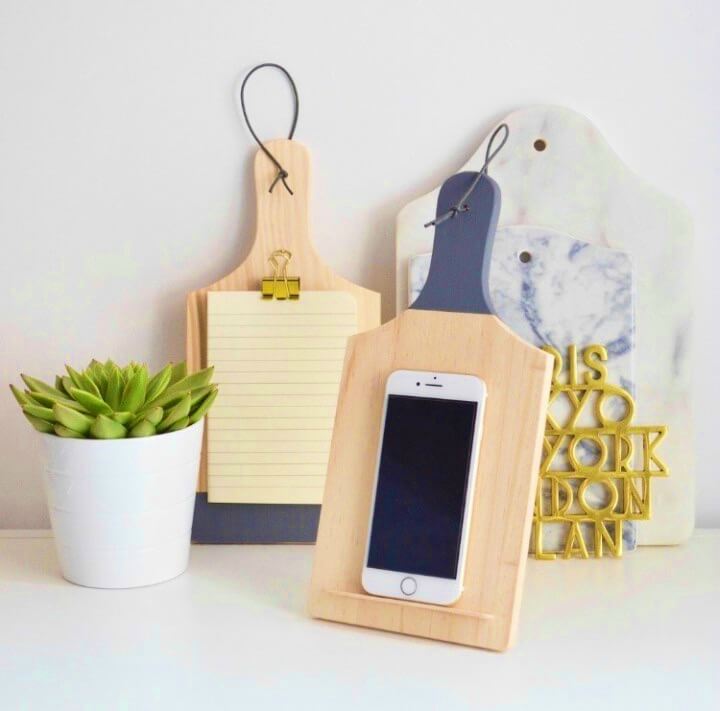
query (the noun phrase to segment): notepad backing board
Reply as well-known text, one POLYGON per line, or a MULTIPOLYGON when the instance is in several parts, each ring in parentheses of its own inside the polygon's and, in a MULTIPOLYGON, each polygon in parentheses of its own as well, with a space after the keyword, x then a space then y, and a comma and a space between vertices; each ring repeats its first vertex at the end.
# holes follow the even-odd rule
MULTIPOLYGON (((312 242, 309 220, 310 204, 311 162, 308 150, 296 140, 282 140, 265 142, 289 174, 288 181, 293 193, 283 189, 269 190, 277 176, 277 168, 261 150, 256 153, 254 169, 256 204, 255 236, 248 254, 239 266, 211 284, 196 289, 187 297, 187 358, 189 370, 196 371, 211 364, 207 352, 207 303, 209 295, 220 292, 250 291, 257 293, 263 278, 272 275, 268 259, 274 250, 285 249, 292 253, 290 276, 300 276, 302 283, 300 299, 303 291, 341 291, 351 294, 357 304, 357 328, 358 332, 375 327, 380 324, 380 294, 355 284, 335 273, 318 254, 312 242)), ((312 543, 315 539, 320 508, 319 504, 249 504, 209 503, 207 491, 207 436, 201 461, 192 536, 195 543, 312 543)))

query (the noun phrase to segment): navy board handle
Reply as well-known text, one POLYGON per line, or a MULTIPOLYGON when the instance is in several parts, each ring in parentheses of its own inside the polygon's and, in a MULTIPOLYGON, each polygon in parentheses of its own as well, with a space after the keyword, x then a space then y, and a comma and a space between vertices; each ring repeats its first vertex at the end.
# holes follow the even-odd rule
MULTIPOLYGON (((455 212, 454 216, 435 225, 433 251, 427 280, 420 294, 410 308, 415 309, 485 314, 495 314, 490 296, 489 283, 491 256, 501 203, 500 190, 496 182, 485 172, 465 200, 462 210, 455 212)), ((460 202, 472 184, 478 178, 479 172, 462 172, 452 176, 443 183, 439 193, 436 214, 440 216, 444 215, 460 202)))

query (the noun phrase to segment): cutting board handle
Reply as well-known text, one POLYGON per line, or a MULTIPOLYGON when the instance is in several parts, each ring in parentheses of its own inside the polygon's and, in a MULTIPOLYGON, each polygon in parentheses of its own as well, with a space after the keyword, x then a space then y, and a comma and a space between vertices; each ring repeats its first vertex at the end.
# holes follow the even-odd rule
MULTIPOLYGON (((431 262, 427 280, 422 291, 410 308, 428 310, 486 314, 495 314, 490 297, 489 278, 491 255, 501 202, 500 191, 496 182, 485 173, 465 201, 467 207, 450 218, 436 224, 431 262)), ((443 183, 438 197, 436 214, 439 218, 460 202, 472 183, 478 176, 478 172, 461 172, 450 177, 443 183)))
POLYGON ((254 241, 249 258, 262 260, 261 273, 266 267, 267 258, 277 249, 287 249, 293 253, 293 266, 302 260, 302 255, 308 252, 314 253, 309 231, 310 171, 310 156, 306 147, 294 140, 278 139, 265 142, 266 146, 288 173, 286 180, 292 192, 287 191, 281 181, 277 181, 278 171, 276 166, 264 152, 259 150, 255 156, 254 173, 256 191, 257 223, 254 241))

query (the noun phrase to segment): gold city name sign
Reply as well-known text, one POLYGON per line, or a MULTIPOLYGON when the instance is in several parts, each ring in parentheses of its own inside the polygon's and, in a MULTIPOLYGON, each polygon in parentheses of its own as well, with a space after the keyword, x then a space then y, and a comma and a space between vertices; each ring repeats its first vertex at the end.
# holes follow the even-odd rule
POLYGON ((555 359, 544 441, 543 456, 534 513, 533 539, 535 556, 540 559, 555 559, 559 553, 563 558, 601 556, 606 549, 618 558, 623 553, 623 525, 624 521, 649 519, 651 515, 651 478, 668 476, 668 469, 656 451, 667 433, 667 427, 659 425, 634 425, 635 401, 627 390, 608 381, 607 348, 597 344, 584 347, 579 358, 576 344, 568 346, 566 359, 553 347, 544 347, 555 359), (545 551, 543 538, 547 526, 553 527, 556 541, 559 529, 564 544, 553 551, 545 551))

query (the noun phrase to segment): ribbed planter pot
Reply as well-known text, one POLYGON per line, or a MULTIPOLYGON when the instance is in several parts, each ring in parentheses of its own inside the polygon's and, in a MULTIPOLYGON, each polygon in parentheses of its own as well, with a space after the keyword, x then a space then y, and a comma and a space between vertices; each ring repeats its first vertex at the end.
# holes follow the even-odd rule
POLYGON ((42 434, 45 490, 62 573, 68 581, 84 586, 106 588, 127 588, 154 584, 174 578, 184 572, 188 564, 192 523, 204 424, 203 420, 180 431, 148 437, 111 440, 74 439, 42 434))

